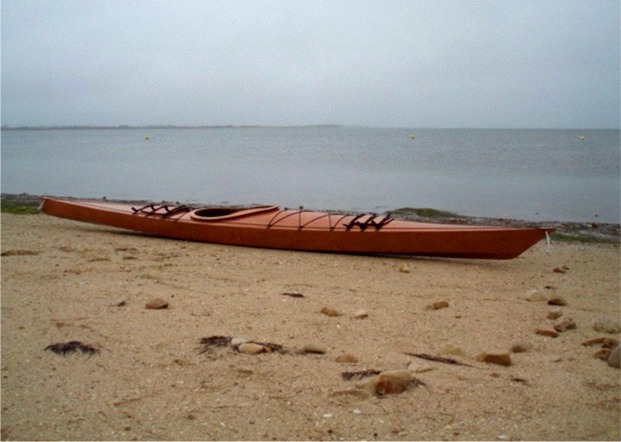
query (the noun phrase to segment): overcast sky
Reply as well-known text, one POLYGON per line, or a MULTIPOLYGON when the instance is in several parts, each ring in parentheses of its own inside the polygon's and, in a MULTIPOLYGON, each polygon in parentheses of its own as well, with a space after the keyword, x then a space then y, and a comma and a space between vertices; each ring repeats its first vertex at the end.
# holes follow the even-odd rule
POLYGON ((620 128, 620 4, 618 0, 450 0, 261 1, 153 0, 1 0, 2 63, 1 67, 2 125, 286 125, 337 124, 411 128, 434 127, 527 128, 620 128))

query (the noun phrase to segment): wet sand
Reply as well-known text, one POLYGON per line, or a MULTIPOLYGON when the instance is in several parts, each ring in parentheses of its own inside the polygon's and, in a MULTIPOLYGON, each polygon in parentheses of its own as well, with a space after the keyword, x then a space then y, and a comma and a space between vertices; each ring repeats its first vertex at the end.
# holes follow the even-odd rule
POLYGON ((515 260, 497 261, 369 257, 250 249, 160 239, 46 216, 2 214, 2 439, 7 440, 200 440, 356 440, 473 440, 620 440, 620 371, 593 356, 601 347, 582 345, 584 341, 598 337, 619 338, 619 333, 598 332, 592 324, 600 319, 618 322, 621 311, 619 245, 553 241, 550 256, 543 241, 515 260), (376 395, 358 380, 343 380, 342 372, 408 370, 418 382, 399 394, 376 395), (239 353, 230 346, 202 348, 199 340, 215 336, 238 337, 281 346, 288 352, 239 353), (554 326, 547 314, 557 307, 577 325, 554 338, 534 333, 554 326), (78 341, 97 349, 98 353, 57 354, 45 348, 51 344, 78 341), (483 352, 510 354, 511 366, 481 363, 476 357, 483 352), (145 309, 145 305, 156 297, 169 303, 166 309, 145 309), (460 361, 463 365, 420 359, 413 353, 460 361), (567 301, 566 306, 552 307, 546 302, 557 296, 567 301), (433 311, 428 305, 441 300, 449 305, 433 311), (306 346, 315 346, 324 354, 300 352, 306 346), (334 317, 321 312, 326 307, 339 313, 334 317), (344 354, 359 362, 338 362, 344 354), (517 343, 527 351, 509 351, 517 343), (369 316, 356 318, 363 309, 369 316))

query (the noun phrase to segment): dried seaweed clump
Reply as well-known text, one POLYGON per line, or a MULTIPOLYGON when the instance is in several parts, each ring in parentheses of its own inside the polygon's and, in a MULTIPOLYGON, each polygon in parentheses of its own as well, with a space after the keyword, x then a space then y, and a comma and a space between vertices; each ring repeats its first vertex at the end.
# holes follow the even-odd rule
POLYGON ((426 354, 422 353, 413 353, 405 352, 406 355, 411 356, 430 361, 438 362, 447 364, 471 367, 472 366, 452 358, 448 358, 431 355, 426 354))
POLYGON ((55 343, 48 346, 45 349, 53 352, 62 356, 66 356, 73 353, 80 352, 87 355, 91 356, 99 353, 100 350, 94 346, 77 341, 70 341, 65 343, 55 343))
POLYGON ((377 370, 370 369, 368 370, 349 372, 342 372, 341 375, 344 380, 350 380, 355 379, 359 380, 363 379, 367 377, 375 376, 381 373, 381 371, 377 370))
POLYGON ((234 338, 226 336, 216 336, 207 337, 199 339, 200 348, 199 353, 205 353, 210 351, 214 348, 218 348, 229 347, 236 352, 240 352, 240 347, 245 344, 254 344, 264 348, 259 352, 274 353, 287 354, 290 352, 281 345, 268 342, 261 342, 249 340, 243 340, 237 344, 234 339, 234 338))
POLYGON ((209 336, 211 337, 201 338, 199 342, 201 349, 200 353, 204 353, 208 351, 213 347, 225 347, 230 345, 233 337, 221 336, 209 336))

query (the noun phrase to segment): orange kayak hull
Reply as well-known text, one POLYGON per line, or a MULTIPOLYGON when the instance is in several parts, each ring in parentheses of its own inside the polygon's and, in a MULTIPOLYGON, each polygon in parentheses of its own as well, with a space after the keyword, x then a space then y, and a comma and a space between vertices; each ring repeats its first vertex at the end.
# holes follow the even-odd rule
POLYGON ((483 259, 513 259, 542 239, 554 229, 495 227, 424 223, 395 220, 387 216, 369 215, 346 215, 297 209, 282 209, 277 206, 263 206, 244 208, 201 207, 196 209, 184 206, 150 205, 142 207, 109 202, 45 198, 42 204, 43 212, 53 216, 124 229, 161 237, 228 245, 303 251, 355 254, 398 255, 483 259))

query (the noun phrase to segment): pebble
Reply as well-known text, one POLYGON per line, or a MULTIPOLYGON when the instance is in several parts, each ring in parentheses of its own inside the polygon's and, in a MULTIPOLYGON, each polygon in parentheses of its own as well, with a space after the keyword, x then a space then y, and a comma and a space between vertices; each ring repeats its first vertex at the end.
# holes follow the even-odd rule
POLYGON ((562 316, 555 321, 554 325, 554 329, 559 332, 563 332, 571 329, 575 329, 576 325, 573 319, 569 317, 563 316, 562 316))
POLYGON ((617 368, 621 368, 621 352, 620 347, 618 344, 617 346, 611 353, 607 361, 608 365, 617 368))
POLYGON ((615 334, 621 332, 621 324, 619 320, 604 317, 600 317, 595 319, 593 324, 593 328, 597 331, 604 333, 615 334))
POLYGON ((353 315, 355 319, 363 319, 368 317, 369 316, 368 311, 360 309, 362 310, 357 310, 353 315))
POLYGON ((424 310, 437 310, 449 307, 449 303, 446 301, 437 301, 426 306, 424 310))
POLYGON ((403 273, 410 273, 411 271, 408 265, 406 264, 402 264, 404 265, 400 266, 399 271, 403 273))
POLYGON ((558 337, 558 333, 556 330, 550 329, 545 329, 539 328, 535 330, 535 333, 539 335, 546 336, 554 338, 558 337))
POLYGON ((326 349, 320 345, 314 344, 310 343, 312 344, 307 344, 302 347, 302 351, 305 353, 320 354, 324 354, 326 353, 326 349))
POLYGON ((407 370, 392 370, 390 371, 385 371, 373 378, 371 384, 373 389, 377 395, 394 394, 398 394, 408 389, 413 381, 413 377, 411 372, 407 370))
POLYGON ((535 289, 532 289, 527 293, 526 300, 533 302, 547 301, 546 300, 547 298, 545 294, 542 293, 535 289))
POLYGON ((513 353, 522 353, 531 350, 532 346, 529 342, 524 341, 521 341, 514 343, 511 347, 510 351, 513 353))
POLYGON ((476 360, 480 362, 488 363, 505 366, 511 366, 511 358, 509 353, 497 353, 499 354, 491 353, 482 353, 476 356, 476 360))
POLYGON ((262 345, 256 343, 248 342, 240 345, 239 344, 238 350, 240 353, 249 354, 253 355, 262 353, 266 351, 266 348, 262 345))
POLYGON ((606 361, 608 360, 612 353, 611 349, 607 348, 602 348, 600 349, 594 353, 593 357, 599 359, 606 361))
POLYGON ((247 338, 243 337, 239 336, 241 337, 235 337, 231 339, 231 345, 234 346, 238 346, 247 343, 249 340, 247 338))
POLYGON ((338 311, 329 307, 324 307, 319 311, 323 314, 330 317, 336 317, 341 315, 338 311))
POLYGON ((550 309, 547 314, 547 319, 555 320, 556 319, 557 319, 564 315, 563 314, 562 310, 560 307, 557 307, 550 309))
POLYGON ((433 365, 422 362, 416 361, 411 361, 408 365, 407 369, 412 372, 415 373, 423 373, 431 371, 436 369, 437 367, 433 366, 433 365))
POLYGON ((359 361, 357 357, 351 354, 343 354, 336 357, 335 361, 339 363, 358 363, 359 361))
POLYGON ((168 307, 169 303, 166 301, 160 298, 155 298, 146 303, 145 308, 148 309, 163 309, 168 307))
POLYGON ((547 304, 548 302, 548 305, 562 306, 566 306, 567 305, 567 301, 562 297, 560 296, 556 296, 548 299, 547 304))
POLYGON ((585 346, 600 345, 604 348, 613 348, 620 344, 619 340, 615 338, 601 337, 596 337, 598 338, 593 338, 583 341, 581 345, 585 346))

